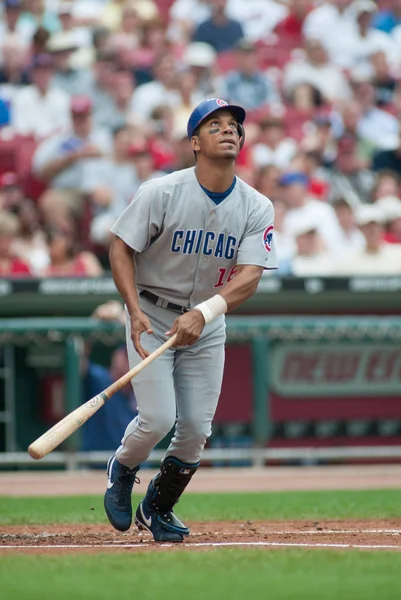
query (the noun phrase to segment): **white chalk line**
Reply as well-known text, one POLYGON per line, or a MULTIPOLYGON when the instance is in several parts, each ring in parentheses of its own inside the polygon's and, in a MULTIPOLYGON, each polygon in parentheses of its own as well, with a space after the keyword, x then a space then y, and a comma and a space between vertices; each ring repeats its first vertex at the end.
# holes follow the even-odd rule
MULTIPOLYGON (((401 529, 313 529, 311 530, 293 530, 269 531, 261 530, 266 535, 310 535, 345 534, 385 534, 394 535, 401 534, 401 529)), ((29 534, 0 534, 0 539, 10 539, 23 537, 33 539, 48 537, 51 538, 62 537, 63 534, 57 533, 46 534, 46 536, 40 533, 36 534, 31 533, 29 534)), ((190 536, 193 538, 205 535, 202 533, 194 533, 190 536)), ((225 535, 224 532, 218 535, 225 535)))
MULTIPOLYGON (((401 550, 401 546, 395 545, 382 545, 335 543, 307 543, 285 542, 199 542, 201 543, 174 544, 164 544, 155 547, 165 548, 183 548, 187 549, 209 547, 296 547, 319 548, 338 548, 361 549, 396 549, 401 550)), ((153 541, 149 543, 127 544, 96 544, 42 545, 0 545, 0 550, 5 549, 17 549, 21 550, 30 549, 97 549, 128 549, 151 548, 156 546, 153 541)))
POLYGON ((363 534, 401 534, 401 529, 341 529, 337 529, 333 530, 329 529, 319 529, 317 530, 307 530, 301 531, 297 530, 279 531, 267 531, 266 534, 273 535, 307 535, 330 534, 350 534, 354 533, 363 534))

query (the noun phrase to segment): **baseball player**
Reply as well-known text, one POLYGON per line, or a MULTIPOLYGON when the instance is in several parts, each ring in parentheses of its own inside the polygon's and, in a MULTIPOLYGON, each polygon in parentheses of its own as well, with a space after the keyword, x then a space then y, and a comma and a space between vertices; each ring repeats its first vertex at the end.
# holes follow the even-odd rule
POLYGON ((196 166, 145 182, 112 227, 114 236, 110 252, 110 260, 114 281, 125 303, 128 354, 131 368, 155 350, 173 334, 177 334, 175 346, 168 350, 139 374, 133 381, 139 414, 127 427, 119 447, 107 465, 108 481, 104 502, 107 515, 112 525, 119 531, 129 530, 132 520, 131 494, 140 464, 148 458, 152 450, 175 425, 175 431, 158 473, 151 481, 146 494, 136 510, 135 522, 139 529, 147 529, 158 542, 181 542, 190 531, 172 510, 199 466, 202 451, 209 436, 222 384, 225 341, 225 313, 236 308, 254 294, 263 270, 277 268, 273 236, 274 210, 271 201, 234 175, 235 161, 244 142, 243 124, 246 114, 242 107, 230 105, 222 99, 210 98, 196 107, 189 118, 187 129, 189 139, 196 157, 196 166))

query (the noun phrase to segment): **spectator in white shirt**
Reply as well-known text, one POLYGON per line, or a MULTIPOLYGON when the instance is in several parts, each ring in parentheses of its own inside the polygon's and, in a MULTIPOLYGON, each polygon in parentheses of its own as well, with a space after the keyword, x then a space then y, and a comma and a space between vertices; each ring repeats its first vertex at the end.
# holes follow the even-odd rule
POLYGON ((311 12, 304 21, 303 33, 307 39, 319 39, 327 50, 330 58, 330 62, 349 69, 368 61, 370 54, 383 50, 391 61, 396 60, 397 50, 389 35, 371 27, 372 14, 377 10, 376 4, 370 0, 358 0, 351 4, 350 0, 333 0, 332 3, 323 4, 311 12))
POLYGON ((362 275, 369 276, 392 275, 401 275, 401 247, 397 244, 390 244, 383 241, 384 231, 385 214, 379 206, 373 205, 361 205, 356 212, 356 221, 365 238, 365 247, 339 262, 336 267, 336 274, 343 275, 362 275))
POLYGON ((291 269, 292 275, 300 277, 319 276, 330 276, 334 265, 334 257, 326 249, 319 233, 318 223, 316 218, 310 218, 305 215, 293 223, 291 230, 296 246, 296 253, 291 263, 291 269))
POLYGON ((77 20, 74 14, 75 5, 83 3, 81 2, 74 2, 74 0, 70 0, 68 1, 64 1, 58 2, 57 11, 61 29, 62 32, 68 32, 74 43, 77 48, 89 48, 92 42, 91 35, 91 29, 87 26, 79 26, 79 19, 77 20))
POLYGON ((160 57, 156 62, 153 69, 155 78, 154 81, 141 85, 135 90, 131 104, 132 112, 145 120, 149 118, 154 108, 160 105, 167 105, 173 108, 180 104, 181 99, 177 86, 177 78, 176 61, 172 55, 167 54, 160 57))
POLYGON ((355 32, 356 26, 356 18, 351 6, 351 0, 333 0, 319 6, 312 11, 306 18, 303 25, 303 35, 308 39, 320 40, 329 54, 330 62, 343 66, 348 66, 348 50, 344 50, 343 45, 349 37, 355 32))
POLYGON ((342 231, 343 236, 342 249, 342 255, 349 255, 359 250, 365 246, 365 238, 356 224, 355 219, 355 197, 345 195, 337 197, 332 200, 332 205, 336 213, 338 221, 342 231))
POLYGON ((254 162, 257 167, 263 167, 269 165, 275 165, 280 168, 287 168, 297 152, 298 146, 295 140, 285 135, 285 130, 284 119, 272 116, 268 116, 262 119, 259 126, 260 130, 257 142, 252 149, 252 154, 254 162))
POLYGON ((368 202, 374 185, 375 177, 371 170, 367 168, 368 166, 367 160, 360 153, 357 138, 351 135, 346 134, 338 141, 337 148, 337 154, 335 162, 327 172, 328 178, 331 188, 331 193, 332 197, 341 196, 354 197, 361 202, 368 202))
POLYGON ((227 11, 229 16, 240 21, 244 29, 245 38, 254 41, 264 40, 268 34, 272 32, 275 27, 288 14, 288 9, 284 3, 271 0, 228 0, 227 11))
POLYGON ((20 37, 22 33, 20 23, 20 17, 22 13, 23 4, 23 0, 5 0, 3 4, 3 8, 0 20, 0 43, 2 43, 7 35, 14 33, 17 33, 20 37))
POLYGON ((116 68, 116 54, 113 50, 103 47, 104 44, 108 45, 108 35, 102 29, 94 34, 94 43, 96 38, 105 36, 100 43, 100 47, 96 52, 95 59, 88 73, 88 79, 87 83, 89 87, 89 91, 88 96, 92 99, 94 107, 94 113, 95 121, 99 112, 112 109, 113 101, 111 94, 111 90, 113 86, 114 76, 116 68))
POLYGON ((139 186, 138 178, 135 169, 132 164, 131 149, 134 137, 130 127, 124 123, 113 130, 113 148, 111 153, 100 160, 94 161, 87 165, 83 185, 85 191, 89 196, 94 205, 94 214, 99 214, 110 211, 116 219, 131 201, 139 186))
POLYGON ((349 68, 357 67, 364 64, 368 64, 371 55, 380 51, 384 52, 390 64, 395 64, 397 59, 397 49, 393 40, 387 33, 378 30, 372 27, 372 17, 377 11, 377 4, 371 0, 356 0, 351 7, 356 17, 356 28, 346 36, 342 42, 342 51, 347 57, 345 66, 349 68))
POLYGON ((193 42, 188 45, 184 51, 182 58, 183 63, 191 72, 194 76, 196 81, 196 87, 203 95, 203 97, 212 97, 217 95, 215 88, 215 83, 213 77, 213 71, 217 55, 217 54, 213 47, 203 42, 193 42))
POLYGON ((60 89, 52 87, 51 83, 54 71, 53 66, 53 58, 48 54, 40 54, 34 58, 31 67, 31 76, 32 84, 16 92, 12 104, 12 126, 19 135, 32 135, 40 139, 68 128, 70 121, 70 113, 69 109, 70 99, 68 94, 60 89))
POLYGON ((110 94, 112 102, 105 104, 96 112, 95 121, 96 125, 100 127, 112 130, 128 120, 131 114, 131 108, 135 85, 134 77, 131 71, 122 68, 118 69, 113 72, 112 86, 110 94))
POLYGON ((307 39, 304 46, 305 56, 303 60, 295 59, 288 62, 285 68, 283 80, 284 92, 291 99, 299 86, 303 84, 307 84, 318 90, 326 101, 330 103, 340 100, 348 100, 352 94, 346 78, 339 67, 333 64, 329 63, 327 51, 320 40, 307 39))
POLYGON ((219 96, 226 98, 229 102, 243 106, 248 111, 259 108, 266 105, 278 105, 282 103, 277 89, 272 79, 264 72, 258 68, 258 57, 257 46, 242 38, 236 46, 236 68, 222 77, 220 81, 220 85, 219 96))
POLYGON ((312 199, 308 194, 309 179, 304 173, 296 172, 290 172, 284 174, 281 178, 280 183, 282 187, 282 197, 288 209, 284 219, 283 228, 283 232, 291 235, 296 226, 297 222, 304 219, 316 224, 317 230, 324 244, 324 250, 336 255, 341 253, 342 232, 333 208, 324 202, 312 199))
POLYGON ((64 91, 70 96, 81 94, 88 94, 90 87, 87 69, 78 69, 73 67, 73 56, 78 47, 71 32, 59 32, 51 36, 47 45, 47 51, 52 56, 54 63, 54 74, 52 82, 54 88, 60 89, 64 91))
POLYGON ((122 125, 113 131, 114 146, 112 155, 98 161, 92 161, 91 165, 85 170, 85 188, 93 205, 93 211, 94 217, 91 223, 90 235, 92 242, 107 248, 111 239, 110 228, 116 219, 131 201, 140 184, 136 170, 132 163, 131 150, 133 135, 128 125, 122 125))
POLYGON ((60 225, 60 220, 64 223, 82 214, 85 200, 85 185, 87 169, 91 168, 93 161, 98 161, 110 152, 111 146, 111 139, 107 131, 93 127, 92 114, 92 101, 87 97, 76 96, 70 100, 72 124, 71 128, 42 142, 38 147, 33 157, 33 170, 37 177, 45 182, 50 189, 48 193, 43 194, 38 201, 46 222, 52 225, 60 225))
POLYGON ((351 80, 355 98, 361 108, 362 114, 358 124, 358 134, 362 140, 369 143, 374 149, 378 150, 386 147, 387 140, 399 134, 399 123, 396 117, 388 112, 377 107, 376 104, 376 96, 375 89, 369 78, 362 78, 351 80))

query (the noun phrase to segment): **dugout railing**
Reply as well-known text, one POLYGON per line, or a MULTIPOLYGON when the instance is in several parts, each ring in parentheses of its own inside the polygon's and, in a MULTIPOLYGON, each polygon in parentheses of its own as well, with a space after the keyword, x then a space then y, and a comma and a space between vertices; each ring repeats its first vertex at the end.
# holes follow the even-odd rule
MULTIPOLYGON (((276 342, 296 342, 306 345, 324 341, 328 345, 341 341, 351 344, 379 344, 384 341, 398 350, 401 340, 401 317, 329 317, 299 317, 227 316, 227 344, 248 344, 251 352, 252 406, 251 430, 252 446, 245 448, 206 448, 203 459, 212 463, 223 461, 248 461, 255 465, 262 465, 267 461, 290 462, 298 461, 307 463, 365 459, 394 460, 401 458, 401 444, 362 445, 355 447, 346 444, 322 447, 312 445, 305 447, 271 448, 268 444, 271 434, 270 394, 271 384, 271 371, 268 367, 272 345, 276 342)), ((5 451, 0 453, 0 466, 5 467, 59 465, 74 468, 83 465, 105 464, 110 452, 78 452, 78 436, 74 435, 59 448, 40 462, 33 461, 17 441, 16 430, 20 422, 30 417, 17 413, 16 388, 18 381, 14 357, 19 348, 29 345, 37 348, 53 346, 62 349, 65 384, 65 411, 70 412, 83 401, 80 366, 85 342, 98 342, 111 347, 124 341, 124 330, 121 325, 105 323, 89 318, 20 318, 0 320, 0 345, 3 350, 3 363, 0 374, 4 381, 4 396, 0 414, 5 440, 5 451)), ((152 454, 149 463, 158 462, 164 453, 158 450, 152 454)), ((48 427, 43 427, 42 431, 32 431, 31 441, 48 427)), ((399 407, 401 418, 401 401, 399 407)), ((24 424, 29 428, 29 422, 24 424)))

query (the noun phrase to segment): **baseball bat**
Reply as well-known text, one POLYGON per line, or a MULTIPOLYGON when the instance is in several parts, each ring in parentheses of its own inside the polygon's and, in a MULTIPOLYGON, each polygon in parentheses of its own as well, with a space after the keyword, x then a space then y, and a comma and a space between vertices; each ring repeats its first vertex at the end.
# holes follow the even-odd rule
POLYGON ((34 441, 28 448, 28 452, 32 458, 39 460, 48 454, 79 428, 113 396, 113 395, 127 384, 153 361, 165 352, 168 348, 172 347, 176 339, 176 333, 167 341, 137 365, 103 391, 83 404, 67 415, 41 436, 34 441))

